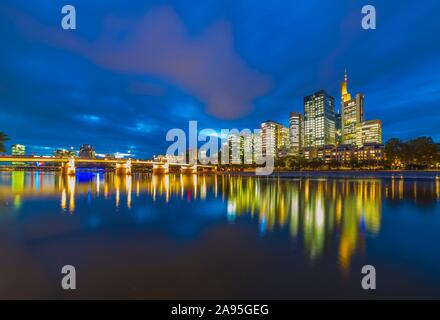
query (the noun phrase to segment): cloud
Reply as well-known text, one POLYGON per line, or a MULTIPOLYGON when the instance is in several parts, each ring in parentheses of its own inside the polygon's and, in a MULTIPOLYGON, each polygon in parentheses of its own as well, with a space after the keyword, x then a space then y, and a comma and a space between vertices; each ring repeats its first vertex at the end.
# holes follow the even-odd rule
MULTIPOLYGON (((235 119, 250 113, 253 107, 253 101, 267 93, 271 86, 269 78, 248 66, 235 51, 233 35, 230 24, 226 22, 217 22, 200 35, 190 36, 184 25, 174 11, 168 7, 161 7, 150 12, 134 23, 108 16, 104 21, 101 34, 93 41, 88 41, 78 36, 78 33, 65 31, 58 27, 48 27, 19 12, 14 12, 15 22, 30 39, 42 42, 74 52, 90 60, 97 65, 116 72, 153 76, 179 86, 204 104, 206 113, 221 119, 235 119), (124 30, 122 39, 119 32, 124 30)), ((133 90, 139 91, 152 89, 136 85, 133 90)))

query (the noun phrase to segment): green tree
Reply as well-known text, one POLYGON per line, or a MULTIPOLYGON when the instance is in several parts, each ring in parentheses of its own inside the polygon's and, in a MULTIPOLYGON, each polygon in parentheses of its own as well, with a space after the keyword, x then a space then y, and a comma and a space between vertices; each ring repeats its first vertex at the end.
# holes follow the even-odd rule
POLYGON ((386 157, 391 163, 397 160, 403 161, 402 160, 404 146, 404 142, 402 140, 395 138, 391 138, 385 145, 385 153, 386 157))
POLYGON ((5 133, 1 132, 0 133, 0 152, 4 152, 6 151, 5 147, 4 142, 9 140, 8 136, 5 133))

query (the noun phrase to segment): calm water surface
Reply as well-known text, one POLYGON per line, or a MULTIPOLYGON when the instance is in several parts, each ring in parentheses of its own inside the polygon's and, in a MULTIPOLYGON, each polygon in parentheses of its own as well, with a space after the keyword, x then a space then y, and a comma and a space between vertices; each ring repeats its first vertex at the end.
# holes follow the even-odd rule
POLYGON ((119 176, 104 172, 98 173, 79 172, 76 177, 64 177, 56 173, 32 172, 0 172, 0 298, 302 298, 440 298, 440 182, 433 173, 421 176, 359 175, 302 175, 265 178, 219 175, 165 175, 135 174, 131 176, 119 176), (78 290, 67 292, 61 290, 61 267, 68 264, 76 266, 78 290), (361 267, 367 264, 375 266, 377 273, 377 291, 364 291, 361 287, 361 267))

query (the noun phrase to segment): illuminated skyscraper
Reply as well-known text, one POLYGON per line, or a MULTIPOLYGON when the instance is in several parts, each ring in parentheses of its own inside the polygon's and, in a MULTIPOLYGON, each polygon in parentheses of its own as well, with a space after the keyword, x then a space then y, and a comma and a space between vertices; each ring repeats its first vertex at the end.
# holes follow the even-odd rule
POLYGON ((346 144, 355 145, 357 142, 357 131, 358 125, 364 121, 364 95, 360 93, 356 94, 355 99, 352 99, 350 94, 347 89, 348 83, 348 78, 347 73, 345 70, 344 81, 341 85, 341 95, 342 125, 342 144, 346 144))
POLYGON ((335 125, 334 102, 334 98, 326 93, 323 89, 311 95, 304 98, 304 147, 316 147, 335 144, 335 125))
POLYGON ((303 132, 302 124, 303 120, 302 119, 302 115, 298 112, 291 112, 289 117, 290 149, 291 153, 296 156, 300 154, 300 151, 302 147, 302 130, 303 132))

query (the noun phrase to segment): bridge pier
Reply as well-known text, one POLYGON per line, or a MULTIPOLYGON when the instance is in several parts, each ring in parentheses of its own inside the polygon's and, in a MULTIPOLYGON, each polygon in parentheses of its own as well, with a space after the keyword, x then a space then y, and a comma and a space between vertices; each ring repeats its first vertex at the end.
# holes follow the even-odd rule
POLYGON ((153 167, 153 174, 168 174, 169 172, 169 165, 168 163, 165 163, 161 164, 154 164, 153 167))
POLYGON ((181 166, 180 170, 182 174, 197 174, 197 164, 192 165, 182 166, 181 166))
POLYGON ((123 163, 116 163, 116 174, 123 175, 131 175, 132 169, 131 159, 130 158, 127 162, 123 163))
POLYGON ((62 164, 62 174, 65 175, 70 175, 68 176, 74 175, 76 174, 75 159, 72 157, 70 157, 68 162, 62 164))

